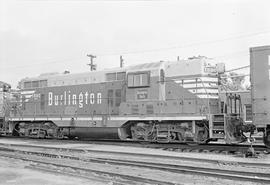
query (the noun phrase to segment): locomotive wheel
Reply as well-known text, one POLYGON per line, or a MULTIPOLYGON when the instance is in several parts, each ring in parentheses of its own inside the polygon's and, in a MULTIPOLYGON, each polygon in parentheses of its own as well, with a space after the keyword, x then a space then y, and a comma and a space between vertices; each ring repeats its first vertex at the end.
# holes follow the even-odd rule
POLYGON ((264 134, 264 143, 267 148, 270 148, 270 129, 266 130, 266 132, 264 134))
POLYGON ((12 131, 12 136, 20 136, 20 130, 19 123, 17 123, 14 127, 12 131))
POLYGON ((46 138, 46 134, 47 135, 45 130, 39 130, 38 135, 37 137, 41 139, 45 139, 46 138))
POLYGON ((179 132, 177 132, 177 138, 178 142, 184 142, 184 139, 181 133, 179 132))
POLYGON ((137 126, 133 128, 132 131, 132 138, 135 140, 142 140, 147 141, 147 130, 143 127, 139 127, 137 126))
POLYGON ((154 132, 152 132, 152 127, 144 123, 137 123, 137 124, 131 127, 131 129, 132 139, 142 141, 154 141, 156 137, 156 133, 154 132))
POLYGON ((200 143, 206 143, 208 140, 208 132, 206 131, 200 131, 198 134, 197 138, 197 142, 200 143))

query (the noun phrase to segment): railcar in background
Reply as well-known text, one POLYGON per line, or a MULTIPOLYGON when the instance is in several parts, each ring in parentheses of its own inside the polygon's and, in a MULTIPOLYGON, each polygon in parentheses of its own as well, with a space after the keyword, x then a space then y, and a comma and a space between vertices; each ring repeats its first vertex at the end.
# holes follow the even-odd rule
POLYGON ((10 105, 8 105, 11 95, 11 85, 7 83, 0 81, 0 128, 3 128, 3 126, 6 120, 9 116, 10 111, 9 109, 10 105))
POLYGON ((266 146, 270 147, 270 46, 262 46, 250 48, 250 65, 251 87, 251 92, 252 110, 253 114, 252 119, 253 123, 255 124, 258 131, 264 133, 264 142, 266 146))

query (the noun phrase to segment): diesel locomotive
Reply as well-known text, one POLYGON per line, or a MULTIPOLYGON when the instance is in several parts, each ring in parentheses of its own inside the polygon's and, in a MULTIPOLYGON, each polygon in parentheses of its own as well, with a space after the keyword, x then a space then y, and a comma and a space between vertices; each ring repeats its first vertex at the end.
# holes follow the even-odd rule
POLYGON ((262 123, 257 129, 254 124, 244 122, 243 117, 241 98, 237 93, 228 93, 222 98, 220 94, 220 74, 225 73, 225 65, 204 57, 199 57, 186 60, 167 62, 163 61, 132 66, 98 71, 94 71, 77 74, 43 74, 37 77, 22 79, 19 83, 19 90, 10 98, 9 109, 9 115, 2 124, 0 132, 4 135, 9 135, 40 138, 67 138, 90 139, 107 139, 138 140, 154 142, 181 142, 204 143, 214 140, 223 139, 228 143, 234 143, 241 142, 246 140, 245 132, 252 133, 258 131, 264 132, 265 143, 269 147, 269 122, 262 123))

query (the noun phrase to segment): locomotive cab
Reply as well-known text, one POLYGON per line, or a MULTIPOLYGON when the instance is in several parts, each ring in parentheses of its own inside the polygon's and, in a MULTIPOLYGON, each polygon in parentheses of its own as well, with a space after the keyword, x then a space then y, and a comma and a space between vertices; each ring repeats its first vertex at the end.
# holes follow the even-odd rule
POLYGON ((120 114, 126 116, 130 116, 130 120, 122 126, 121 134, 129 138, 136 140, 140 140, 164 142, 190 142, 203 143, 209 141, 209 129, 208 118, 210 114, 218 113, 218 97, 217 74, 216 65, 209 65, 209 59, 205 58, 197 58, 182 61, 172 62, 164 62, 141 65, 134 67, 127 71, 128 78, 127 82, 126 97, 127 101, 122 103, 120 109, 120 114))

